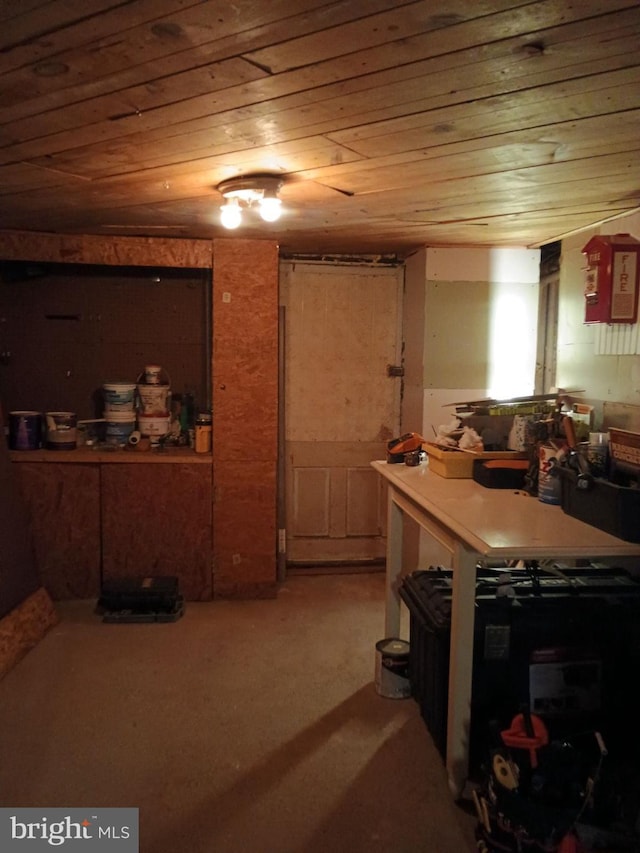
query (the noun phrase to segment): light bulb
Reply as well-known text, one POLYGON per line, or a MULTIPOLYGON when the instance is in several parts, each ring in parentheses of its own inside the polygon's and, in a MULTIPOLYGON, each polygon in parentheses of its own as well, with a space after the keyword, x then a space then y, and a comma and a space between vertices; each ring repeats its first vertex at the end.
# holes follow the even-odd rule
POLYGON ((272 196, 265 196, 260 203, 260 215, 263 220, 269 222, 275 222, 280 218, 281 212, 281 200, 274 195, 272 196))
POLYGON ((224 228, 231 229, 235 229, 241 224, 242 216, 240 206, 236 198, 230 198, 220 207, 221 212, 220 221, 224 228))

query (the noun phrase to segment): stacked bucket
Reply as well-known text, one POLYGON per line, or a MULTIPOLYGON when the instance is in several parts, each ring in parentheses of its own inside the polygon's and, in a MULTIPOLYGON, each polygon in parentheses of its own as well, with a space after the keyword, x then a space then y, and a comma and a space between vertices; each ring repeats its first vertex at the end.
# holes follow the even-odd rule
POLYGON ((104 407, 104 417, 106 424, 106 444, 120 445, 133 444, 141 436, 148 437, 153 445, 169 432, 171 416, 170 411, 171 395, 169 377, 159 365, 147 365, 135 383, 121 382, 103 383, 104 407))
POLYGON ((135 428, 136 421, 135 402, 135 396, 136 384, 123 382, 103 383, 104 409, 104 418, 106 423, 105 438, 107 444, 116 445, 126 445, 135 428))
POLYGON ((147 365, 137 380, 138 414, 138 429, 141 435, 150 438, 151 444, 155 444, 169 432, 171 417, 171 394, 170 381, 167 373, 158 365, 147 365))

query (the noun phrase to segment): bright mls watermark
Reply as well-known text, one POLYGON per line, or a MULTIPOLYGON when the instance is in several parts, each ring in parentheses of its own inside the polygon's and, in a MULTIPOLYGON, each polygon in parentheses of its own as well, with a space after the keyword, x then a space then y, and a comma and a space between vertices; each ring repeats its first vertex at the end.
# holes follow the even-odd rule
POLYGON ((139 853, 139 817, 137 808, 41 808, 0 808, 0 851, 6 853, 37 853, 54 849, 81 853, 139 853))

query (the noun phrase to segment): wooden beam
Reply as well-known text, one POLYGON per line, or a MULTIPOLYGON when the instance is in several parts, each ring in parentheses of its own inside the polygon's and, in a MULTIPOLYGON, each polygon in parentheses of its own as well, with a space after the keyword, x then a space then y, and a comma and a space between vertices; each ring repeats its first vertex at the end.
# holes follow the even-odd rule
POLYGON ((0 231, 0 257, 4 260, 24 260, 46 262, 96 264, 124 266, 176 267, 183 268, 212 268, 212 245, 211 241, 144 237, 110 237, 87 235, 65 235, 20 231, 0 231))

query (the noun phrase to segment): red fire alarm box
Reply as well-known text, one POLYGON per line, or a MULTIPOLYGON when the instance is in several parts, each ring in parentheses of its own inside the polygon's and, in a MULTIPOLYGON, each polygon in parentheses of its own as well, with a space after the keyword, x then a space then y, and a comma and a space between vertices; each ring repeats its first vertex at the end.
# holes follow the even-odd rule
POLYGON ((587 264, 585 278, 585 298, 586 302, 585 323, 636 323, 638 308, 638 297, 640 241, 628 234, 596 235, 581 249, 587 256, 587 264))

